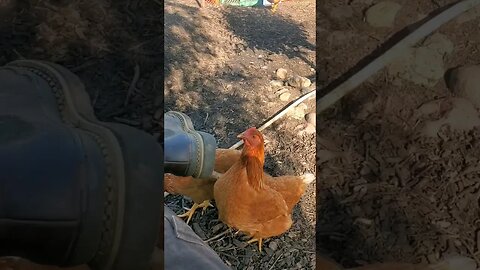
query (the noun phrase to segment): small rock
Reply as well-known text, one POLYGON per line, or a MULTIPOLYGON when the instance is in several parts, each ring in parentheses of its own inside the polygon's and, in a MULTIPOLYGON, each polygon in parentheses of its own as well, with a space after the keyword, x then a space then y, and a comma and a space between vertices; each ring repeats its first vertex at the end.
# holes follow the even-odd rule
POLYGON ((302 83, 302 89, 305 88, 306 88, 310 87, 312 83, 311 83, 310 79, 306 78, 303 78, 302 83))
POLYGON ((278 247, 278 243, 275 241, 271 241, 269 244, 269 248, 273 251, 275 251, 278 247))
POLYGON ((304 80, 304 78, 300 76, 296 75, 295 75, 288 80, 288 84, 293 87, 296 88, 301 88, 304 80))
POLYGON ((305 128, 302 132, 303 133, 308 134, 312 134, 316 133, 316 127, 310 124, 307 124, 305 128))
POLYGON ((281 94, 280 95, 279 97, 281 101, 288 101, 291 95, 289 92, 285 92, 281 94))
POLYGON ((436 33, 432 35, 423 43, 423 46, 433 50, 437 52, 438 54, 443 56, 445 54, 449 55, 453 52, 454 48, 454 44, 444 35, 439 33, 436 33))
POLYGON ((333 8, 330 10, 330 14, 333 18, 338 19, 345 19, 353 16, 353 11, 352 7, 348 6, 340 6, 342 7, 337 7, 333 8))
POLYGON ((233 239, 233 244, 238 247, 241 248, 245 248, 248 244, 248 243, 244 241, 240 241, 236 239, 233 239))
POLYGON ((283 68, 279 68, 278 70, 277 68, 276 75, 277 79, 278 79, 283 81, 287 79, 287 74, 288 74, 287 70, 283 68))
POLYGON ((314 126, 315 128, 316 124, 316 113, 314 112, 310 112, 312 113, 309 113, 305 115, 305 119, 309 124, 314 126))
POLYGON ((305 110, 304 106, 300 106, 301 104, 300 105, 296 107, 291 110, 290 110, 289 114, 294 118, 299 120, 304 118, 305 116, 305 110))
POLYGON ((480 126, 480 117, 478 112, 475 108, 470 100, 463 98, 452 98, 451 101, 453 105, 452 109, 444 116, 440 119, 426 122, 423 127, 421 132, 424 136, 429 137, 437 137, 438 133, 444 125, 449 125, 451 129, 459 131, 467 131, 471 130, 475 127, 480 126))
POLYGON ((161 108, 157 109, 157 110, 154 115, 154 119, 157 120, 161 120, 163 117, 163 110, 164 109, 161 108))
POLYGON ((277 80, 273 80, 271 81, 270 82, 270 86, 273 88, 279 88, 284 86, 284 85, 283 81, 277 80))
POLYGON ((480 110, 480 66, 476 65, 471 66, 466 66, 460 67, 452 71, 448 79, 447 83, 451 91, 455 93, 457 96, 465 98, 469 100, 480 110))
POLYGON ((307 110, 308 108, 308 106, 304 103, 299 103, 301 104, 297 105, 297 108, 302 108, 300 109, 307 110))
POLYGON ((376 27, 393 27, 395 20, 396 15, 402 6, 397 3, 388 1, 384 1, 377 4, 373 6, 366 11, 366 20, 371 26, 376 27))
POLYGON ((212 233, 216 233, 217 232, 224 227, 224 224, 222 223, 220 223, 216 225, 211 228, 212 233))
POLYGON ((282 88, 278 89, 275 93, 275 95, 279 96, 281 94, 287 92, 289 92, 289 89, 287 88, 282 88))

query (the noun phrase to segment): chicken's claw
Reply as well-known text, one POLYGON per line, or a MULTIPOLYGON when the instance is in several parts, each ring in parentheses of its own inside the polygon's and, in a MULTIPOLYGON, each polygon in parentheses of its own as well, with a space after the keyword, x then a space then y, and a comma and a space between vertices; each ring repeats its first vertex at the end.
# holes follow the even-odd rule
POLYGON ((272 4, 272 10, 271 8, 272 13, 275 13, 278 7, 279 3, 277 2, 272 4))
POLYGON ((253 238, 250 240, 246 242, 249 244, 259 241, 258 242, 259 251, 261 254, 262 250, 262 243, 263 239, 261 238, 253 238))
POLYGON ((203 214, 208 207, 211 206, 213 207, 213 206, 208 199, 199 204, 195 203, 194 204, 191 209, 183 214, 177 216, 181 218, 186 217, 188 217, 186 223, 188 224, 195 212, 199 207, 201 207, 203 208, 202 213, 203 214))
POLYGON ((184 217, 188 217, 186 223, 188 224, 196 210, 196 209, 200 206, 196 203, 195 202, 191 209, 186 212, 183 214, 178 215, 178 217, 182 218, 184 217))
POLYGON ((202 216, 206 210, 209 206, 212 207, 214 206, 210 203, 210 201, 208 200, 203 201, 200 205, 199 203, 198 207, 202 207, 203 208, 202 212, 202 216))
POLYGON ((199 207, 203 207, 202 214, 203 215, 209 206, 213 206, 210 202, 209 200, 206 200, 201 203, 200 204, 196 203, 193 204, 192 208, 186 212, 180 215, 177 216, 181 218, 186 217, 188 217, 187 221, 187 225, 189 223, 195 213, 195 212, 199 207))

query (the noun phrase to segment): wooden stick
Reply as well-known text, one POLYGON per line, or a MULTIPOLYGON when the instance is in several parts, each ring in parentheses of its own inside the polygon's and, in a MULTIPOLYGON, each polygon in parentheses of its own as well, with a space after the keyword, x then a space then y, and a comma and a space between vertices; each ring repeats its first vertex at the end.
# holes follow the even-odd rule
MULTIPOLYGON (((288 112, 289 110, 298 105, 307 99, 312 97, 316 94, 316 89, 313 90, 301 96, 296 100, 291 103, 282 109, 275 115, 269 120, 266 122, 260 127, 257 129, 260 131, 264 130, 266 128, 276 121, 288 112)), ((228 149, 235 149, 242 145, 244 141, 239 141, 232 146, 228 149)))
POLYGON ((412 46, 422 39, 429 35, 441 26, 466 11, 480 4, 480 0, 464 0, 458 2, 428 21, 408 35, 383 54, 370 63, 340 85, 317 101, 316 108, 317 114, 322 112, 334 104, 370 77, 395 59, 399 57, 404 53, 406 49, 412 46))

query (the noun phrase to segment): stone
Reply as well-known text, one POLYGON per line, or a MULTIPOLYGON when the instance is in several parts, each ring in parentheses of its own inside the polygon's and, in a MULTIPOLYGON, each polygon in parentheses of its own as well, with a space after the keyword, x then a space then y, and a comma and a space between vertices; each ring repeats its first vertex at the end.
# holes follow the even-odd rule
POLYGON ((288 84, 293 87, 296 88, 301 88, 303 83, 304 78, 300 76, 296 75, 295 75, 288 80, 288 84))
POLYGON ((307 125, 304 131, 307 134, 314 134, 316 131, 316 127, 310 124, 307 124, 307 125))
POLYGON ((279 88, 284 86, 284 85, 283 81, 277 80, 273 80, 271 81, 270 82, 270 86, 273 88, 279 88))
POLYGON ((276 74, 277 79, 284 81, 288 78, 287 77, 288 73, 286 69, 282 68, 278 68, 280 69, 277 69, 276 74))
POLYGON ((292 117, 299 120, 305 118, 305 111, 307 108, 307 106, 303 103, 300 104, 294 108, 289 112, 292 117))
POLYGON ((457 68, 452 71, 447 79, 447 84, 450 89, 456 96, 465 98, 469 100, 480 110, 480 65, 471 65, 457 68))
POLYGON ((380 2, 376 4, 370 8, 366 11, 366 20, 368 24, 374 27, 385 28, 393 27, 395 20, 396 15, 402 6, 397 3, 389 1, 383 1, 385 2, 380 2))
POLYGON ((423 126, 421 132, 424 136, 429 137, 437 137, 439 132, 444 125, 449 125, 452 130, 463 131, 467 131, 471 130, 476 127, 480 126, 480 119, 479 112, 475 108, 472 103, 468 100, 463 98, 453 98, 449 101, 452 103, 452 109, 447 113, 440 119, 426 122, 423 126))
POLYGON ((281 101, 288 101, 290 98, 291 94, 289 92, 285 92, 281 94, 280 95, 279 97, 281 101))
POLYGON ((309 113, 305 115, 305 119, 307 122, 308 123, 314 126, 316 126, 316 113, 314 112, 310 112, 312 113, 309 113))
POLYGON ((305 88, 306 88, 310 87, 312 83, 311 83, 310 79, 303 77, 301 78, 303 78, 302 83, 302 89, 305 88))
POLYGON ((418 85, 429 87, 435 86, 443 77, 445 70, 443 59, 443 55, 437 53, 439 52, 428 47, 420 47, 418 48, 407 48, 400 58, 393 61, 388 67, 388 72, 391 77, 394 78, 398 77, 404 80, 412 82, 418 85))
POLYGON ((439 54, 442 55, 446 54, 448 55, 452 53, 454 49, 454 44, 444 35, 439 33, 435 33, 426 39, 422 45, 422 46, 435 51, 439 54))
POLYGON ((271 241, 269 244, 269 248, 273 251, 277 250, 278 246, 278 245, 277 241, 271 241))

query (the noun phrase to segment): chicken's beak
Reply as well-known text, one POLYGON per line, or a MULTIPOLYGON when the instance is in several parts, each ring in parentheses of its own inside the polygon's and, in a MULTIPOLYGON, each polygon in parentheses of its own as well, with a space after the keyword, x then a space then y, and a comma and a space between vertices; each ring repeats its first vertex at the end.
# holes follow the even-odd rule
POLYGON ((244 133, 239 133, 241 134, 237 135, 237 138, 242 139, 244 138, 244 133))

